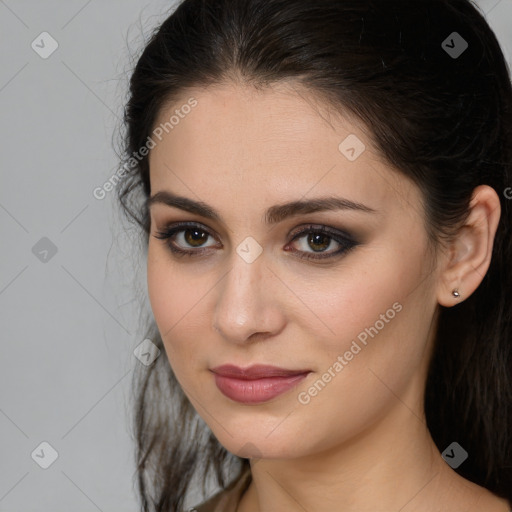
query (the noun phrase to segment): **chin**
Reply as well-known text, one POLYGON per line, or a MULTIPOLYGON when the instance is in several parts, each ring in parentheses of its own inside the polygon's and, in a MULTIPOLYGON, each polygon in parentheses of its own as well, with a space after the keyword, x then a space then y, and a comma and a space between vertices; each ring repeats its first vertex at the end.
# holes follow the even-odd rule
POLYGON ((220 443, 230 452, 237 456, 245 458, 256 459, 264 458, 267 459, 293 458, 301 455, 301 447, 297 445, 297 439, 285 429, 278 428, 279 432, 260 428, 255 431, 254 421, 252 421, 252 426, 245 429, 240 426, 235 429, 231 430, 227 426, 227 430, 215 428, 214 434, 220 443), (237 434, 231 436, 228 432, 237 434), (269 436, 268 432, 272 432, 269 436))

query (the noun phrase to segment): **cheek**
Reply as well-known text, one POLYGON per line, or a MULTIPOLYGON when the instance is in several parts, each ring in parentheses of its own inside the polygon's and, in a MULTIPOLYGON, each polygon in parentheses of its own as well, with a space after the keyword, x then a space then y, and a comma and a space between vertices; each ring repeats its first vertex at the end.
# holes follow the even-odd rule
POLYGON ((424 361, 425 347, 427 342, 431 318, 435 310, 435 300, 429 301, 431 281, 425 278, 426 269, 422 246, 408 254, 400 253, 396 248, 400 244, 391 244, 389 250, 379 250, 378 255, 372 251, 361 255, 357 263, 351 264, 350 271, 342 271, 340 279, 331 277, 324 283, 318 282, 316 289, 310 283, 302 289, 304 301, 322 322, 315 320, 315 332, 312 332, 311 314, 302 320, 302 330, 312 333, 307 342, 307 353, 316 354, 318 363, 316 370, 320 376, 329 370, 337 375, 330 387, 350 402, 348 394, 353 393, 360 397, 365 393, 369 402, 377 387, 386 387, 378 383, 378 376, 383 375, 387 385, 392 389, 403 388, 424 361))
POLYGON ((202 353, 199 349, 200 337, 196 335, 199 331, 199 322, 207 317, 201 310, 205 301, 202 301, 209 288, 205 280, 195 278, 190 276, 171 261, 164 251, 159 248, 151 248, 151 242, 148 251, 147 276, 148 296, 153 314, 172 368, 179 373, 179 367, 188 367, 195 355, 202 353))
POLYGON ((311 281, 303 283, 298 293, 312 313, 304 315, 303 329, 308 330, 315 326, 316 334, 315 338, 322 337, 324 350, 331 356, 350 349, 351 341, 359 338, 362 342, 377 330, 379 334, 389 331, 389 326, 394 323, 401 322, 404 315, 396 311, 408 300, 407 295, 417 286, 420 270, 417 261, 401 261, 399 265, 393 250, 387 251, 359 253, 357 262, 354 257, 348 266, 340 270, 338 275, 334 272, 320 277, 315 284, 311 281))
POLYGON ((176 300, 176 296, 171 290, 175 290, 177 285, 176 280, 177 275, 173 276, 160 253, 161 251, 152 248, 152 243, 150 242, 148 250, 147 269, 147 277, 148 295, 152 311, 162 336, 168 330, 172 327, 172 321, 177 313, 176 307, 179 306, 180 301, 176 300))

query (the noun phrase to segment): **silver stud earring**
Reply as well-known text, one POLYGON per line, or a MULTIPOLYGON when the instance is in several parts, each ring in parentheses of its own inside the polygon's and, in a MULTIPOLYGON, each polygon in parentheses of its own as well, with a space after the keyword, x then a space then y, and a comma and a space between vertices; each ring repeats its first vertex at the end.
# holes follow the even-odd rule
POLYGON ((452 294, 455 298, 459 298, 460 296, 460 292, 459 294, 458 289, 454 289, 453 291, 452 289, 452 294))

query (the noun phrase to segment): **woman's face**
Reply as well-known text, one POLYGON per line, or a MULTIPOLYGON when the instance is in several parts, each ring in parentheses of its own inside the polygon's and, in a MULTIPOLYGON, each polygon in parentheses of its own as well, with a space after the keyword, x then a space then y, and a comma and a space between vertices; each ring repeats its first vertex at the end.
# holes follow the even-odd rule
POLYGON ((437 275, 429 251, 420 191, 407 179, 394 171, 373 152, 360 124, 346 117, 328 120, 309 95, 281 86, 261 91, 235 84, 193 90, 159 116, 155 127, 175 116, 166 130, 159 129, 150 157, 151 196, 164 192, 187 199, 174 206, 156 200, 151 203, 151 233, 148 251, 148 294, 171 368, 194 407, 227 450, 244 457, 293 458, 359 442, 376 429, 406 430, 422 416, 422 398, 437 303, 436 292, 437 275), (211 371, 225 364, 245 369, 259 364, 291 371, 286 376, 259 372, 240 378, 211 371), (182 223, 190 223, 166 240, 156 236, 182 223), (187 211, 188 205, 198 203, 216 216, 209 216, 205 210, 187 211), (360 204, 361 208, 343 208, 343 201, 360 204), (314 201, 330 199, 329 208, 314 201), (175 254, 170 247, 187 252, 175 254))

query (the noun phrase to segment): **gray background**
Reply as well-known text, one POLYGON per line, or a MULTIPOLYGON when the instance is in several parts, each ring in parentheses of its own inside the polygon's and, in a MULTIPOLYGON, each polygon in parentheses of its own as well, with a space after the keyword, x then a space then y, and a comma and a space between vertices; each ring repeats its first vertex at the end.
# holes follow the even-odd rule
MULTIPOLYGON (((130 234, 120 224, 112 191, 101 201, 91 193, 114 174, 117 162, 112 140, 122 113, 131 54, 137 55, 151 29, 166 18, 173 1, 97 0, 50 1, 46 0, 0 0, 0 139, 2 143, 0 202, 1 250, 0 271, 0 300, 2 344, 0 367, 0 512, 62 511, 91 512, 99 510, 138 511, 134 485, 133 442, 130 423, 130 382, 133 368, 140 363, 132 351, 144 340, 138 321, 150 309, 146 299, 142 305, 134 299, 134 289, 145 291, 145 259, 137 259, 130 234), (59 43, 56 51, 44 60, 30 45, 45 30, 59 43), (48 442, 59 455, 46 470, 39 465, 51 459, 51 451, 41 442, 48 442)), ((479 0, 480 5, 500 41, 508 61, 512 64, 512 0, 479 0)), ((41 51, 50 49, 47 38, 41 51)))

